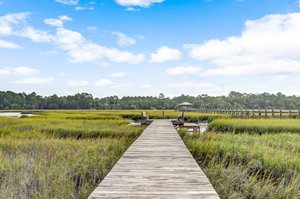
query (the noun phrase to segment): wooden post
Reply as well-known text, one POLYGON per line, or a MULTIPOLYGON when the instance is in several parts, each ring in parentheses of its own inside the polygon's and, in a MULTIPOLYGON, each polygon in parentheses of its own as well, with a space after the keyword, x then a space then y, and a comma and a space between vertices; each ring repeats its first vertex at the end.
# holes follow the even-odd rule
POLYGON ((282 117, 282 108, 280 108, 280 120, 282 117))
POLYGON ((163 110, 162 113, 163 119, 165 116, 165 112, 163 110))
POLYGON ((254 108, 252 108, 252 118, 256 117, 255 116, 254 108))
POLYGON ((261 117, 261 109, 259 107, 259 112, 258 115, 260 119, 261 117))
POLYGON ((275 117, 274 108, 273 106, 272 108, 272 118, 274 118, 275 117))
POLYGON ((289 113, 288 117, 291 118, 292 117, 291 114, 291 110, 289 108, 289 113))
POLYGON ((267 108, 265 108, 265 118, 267 118, 268 117, 267 112, 267 108))

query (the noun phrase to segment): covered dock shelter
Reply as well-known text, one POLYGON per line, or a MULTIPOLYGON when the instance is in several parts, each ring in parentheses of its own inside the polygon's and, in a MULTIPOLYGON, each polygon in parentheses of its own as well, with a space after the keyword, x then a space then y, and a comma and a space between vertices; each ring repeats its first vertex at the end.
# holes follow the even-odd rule
POLYGON ((192 106, 194 105, 188 102, 184 102, 182 103, 181 103, 177 105, 176 106, 176 110, 181 111, 190 111, 194 110, 192 106))

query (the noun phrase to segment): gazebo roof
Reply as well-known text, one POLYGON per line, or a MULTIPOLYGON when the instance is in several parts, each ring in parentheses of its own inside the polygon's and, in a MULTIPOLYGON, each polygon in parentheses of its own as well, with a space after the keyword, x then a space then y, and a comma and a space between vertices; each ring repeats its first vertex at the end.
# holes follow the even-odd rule
POLYGON ((179 106, 192 106, 192 104, 187 102, 183 102, 183 103, 176 105, 179 106))

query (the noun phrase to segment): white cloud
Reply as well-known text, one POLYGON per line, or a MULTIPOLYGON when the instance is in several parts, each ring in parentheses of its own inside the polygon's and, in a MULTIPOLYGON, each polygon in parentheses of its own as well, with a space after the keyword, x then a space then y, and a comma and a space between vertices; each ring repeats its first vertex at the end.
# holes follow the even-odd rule
POLYGON ((100 87, 104 87, 113 86, 115 83, 108 79, 99 79, 101 80, 96 80, 94 83, 95 86, 100 87))
POLYGON ((165 1, 163 0, 115 0, 116 2, 117 3, 122 6, 129 7, 136 7, 134 6, 139 7, 149 7, 153 4, 157 3, 161 3, 165 1))
POLYGON ((67 5, 77 5, 79 2, 79 0, 55 0, 56 2, 61 3, 67 5))
POLYGON ((75 7, 76 12, 77 11, 90 10, 94 10, 94 7, 88 7, 79 6, 75 7))
POLYGON ((130 37, 125 34, 121 32, 113 32, 112 34, 118 38, 118 42, 117 42, 119 46, 123 47, 126 46, 130 46, 136 44, 136 40, 134 38, 130 37))
POLYGON ((35 74, 39 72, 39 70, 33 68, 22 66, 18 66, 20 67, 10 68, 9 68, 12 72, 14 74, 24 75, 28 75, 35 74))
POLYGON ((81 62, 94 62, 103 59, 107 59, 113 62, 121 63, 126 62, 132 64, 137 64, 143 62, 145 59, 145 55, 141 53, 136 54, 126 51, 122 51, 115 48, 109 48, 95 43, 84 38, 81 33, 67 29, 63 27, 63 22, 72 20, 67 16, 61 16, 56 19, 45 19, 45 23, 56 27, 56 33, 52 35, 45 31, 39 30, 34 28, 27 25, 27 19, 29 15, 28 13, 14 13, 16 14, 11 14, 0 17, 0 34, 10 36, 10 35, 22 37, 30 39, 34 42, 54 43, 67 52, 70 62, 78 63, 81 62))
POLYGON ((202 44, 185 45, 185 47, 189 52, 190 57, 203 61, 208 61, 215 67, 200 73, 205 76, 222 75, 258 75, 275 74, 300 72, 300 42, 299 38, 300 32, 300 13, 289 13, 291 14, 279 15, 268 15, 258 20, 246 21, 245 27, 240 36, 231 36, 224 40, 210 40, 202 44))
POLYGON ((39 72, 39 70, 33 68, 22 66, 18 66, 20 67, 6 67, 3 69, 0 68, 0 74, 5 75, 30 75, 35 74, 39 72))
POLYGON ((278 74, 277 79, 281 81, 289 80, 290 78, 290 76, 286 75, 279 75, 278 74))
POLYGON ((96 31, 97 33, 98 28, 94 26, 89 26, 88 28, 87 26, 87 31, 95 33, 96 31))
POLYGON ((113 62, 121 63, 126 62, 133 64, 137 64, 145 60, 144 54, 134 54, 130 52, 126 51, 121 51, 115 48, 108 48, 86 40, 81 34, 81 33, 70 30, 63 28, 58 28, 56 38, 57 38, 56 43, 60 46, 65 50, 66 50, 69 56, 71 62, 79 63, 80 62, 90 62, 95 61, 99 59, 106 58, 113 62))
POLYGON ((5 48, 18 49, 23 48, 21 46, 15 43, 9 41, 1 40, 0 38, 0 47, 3 48, 5 48))
POLYGON ((127 75, 127 73, 123 72, 119 72, 117 73, 113 73, 109 76, 112 78, 118 78, 123 77, 127 75))
POLYGON ((53 35, 48 34, 47 32, 35 29, 32 27, 27 27, 20 31, 22 32, 16 33, 20 35, 18 36, 24 37, 30 39, 34 42, 40 43, 44 43, 53 41, 55 39, 53 35))
POLYGON ((19 25, 25 23, 25 22, 29 15, 29 13, 28 13, 22 12, 24 13, 20 13, 8 14, 0 17, 0 34, 8 36, 11 35, 13 35, 19 25))
POLYGON ((51 77, 47 77, 49 78, 26 78, 19 80, 13 82, 13 83, 18 84, 26 84, 37 85, 46 84, 54 81, 55 79, 51 77))
POLYGON ((197 95, 206 93, 212 95, 220 95, 220 93, 227 94, 232 90, 232 88, 224 86, 221 86, 214 84, 206 82, 178 82, 171 84, 168 86, 172 89, 173 95, 177 95, 177 96, 183 93, 186 94, 193 95, 197 95))
POLYGON ((1 69, 0 67, 0 75, 7 75, 11 74, 11 71, 10 71, 6 69, 1 69))
POLYGON ((76 87, 88 86, 89 84, 89 82, 84 80, 69 80, 67 83, 69 86, 76 87))
POLYGON ((27 25, 27 20, 29 16, 29 13, 15 13, 6 15, 0 17, 0 35, 11 36, 17 36, 26 38, 30 39, 35 42, 49 42, 53 40, 54 38, 53 36, 44 31, 38 30, 34 28, 27 25))
POLYGON ((148 89, 152 88, 152 85, 150 84, 143 84, 139 87, 142 89, 148 89))
POLYGON ((189 66, 176 66, 178 67, 169 68, 166 70, 167 74, 172 75, 198 75, 200 73, 201 69, 199 67, 189 66))
POLYGON ((62 16, 57 17, 59 18, 48 18, 44 19, 44 23, 51 26, 58 27, 62 27, 64 23, 65 22, 73 20, 69 17, 65 15, 62 16))
POLYGON ((125 10, 130 11, 136 11, 134 12, 142 11, 140 9, 132 7, 127 7, 127 9, 125 10))
POLYGON ((182 54, 180 50, 171 48, 165 46, 158 48, 156 52, 151 54, 151 58, 150 62, 153 63, 159 63, 169 61, 173 61, 180 60, 182 54))
POLYGON ((170 87, 172 88, 187 89, 185 88, 192 89, 220 89, 220 87, 213 84, 207 83, 203 83, 187 82, 178 82, 180 83, 171 84, 170 87))

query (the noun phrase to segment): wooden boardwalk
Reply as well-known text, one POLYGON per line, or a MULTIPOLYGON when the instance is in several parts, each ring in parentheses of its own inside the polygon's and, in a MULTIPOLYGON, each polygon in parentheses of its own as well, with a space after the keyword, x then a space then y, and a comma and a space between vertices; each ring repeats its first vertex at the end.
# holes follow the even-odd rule
POLYGON ((172 199, 177 198, 190 199, 194 198, 199 199, 203 198, 208 199, 217 199, 219 197, 205 175, 191 155, 178 134, 169 120, 155 120, 129 148, 105 178, 89 197, 89 199, 104 198, 133 198, 142 199, 149 198, 172 199))

